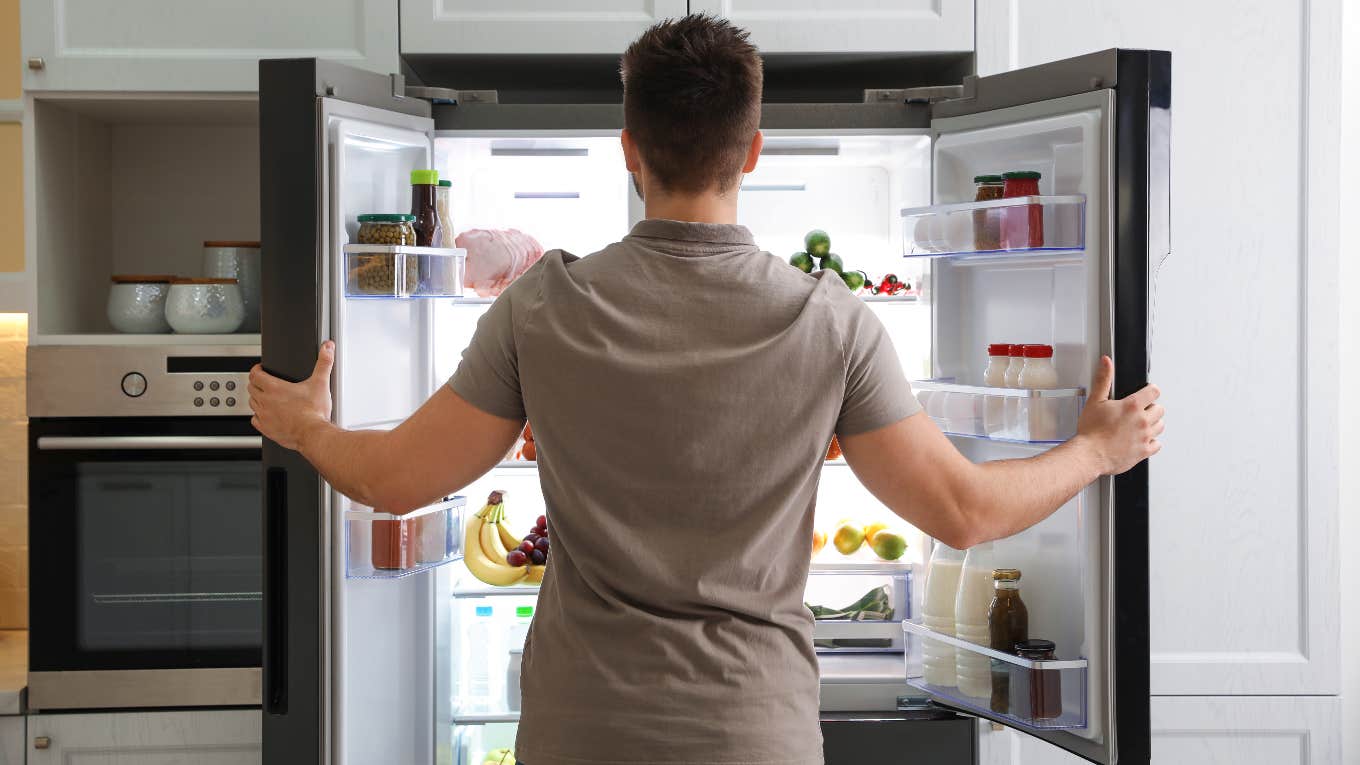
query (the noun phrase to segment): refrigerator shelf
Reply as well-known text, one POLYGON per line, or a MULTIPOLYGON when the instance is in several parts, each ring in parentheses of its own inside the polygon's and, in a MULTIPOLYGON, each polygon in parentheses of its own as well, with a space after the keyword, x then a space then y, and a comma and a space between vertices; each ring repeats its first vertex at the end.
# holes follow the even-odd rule
POLYGON ((902 209, 901 213, 904 229, 904 257, 947 257, 962 260, 986 260, 1040 257, 1047 263, 1056 253, 1068 253, 1067 257, 1079 257, 1084 249, 1085 197, 1081 195, 1030 196, 902 209))
POLYGON ((466 498, 458 496, 400 516, 367 509, 353 509, 345 511, 346 545, 346 579, 397 579, 431 569, 462 558, 462 540, 466 498))
POLYGON ((887 561, 876 559, 864 559, 842 556, 833 550, 822 550, 818 556, 819 560, 814 560, 811 564, 809 572, 810 576, 825 575, 839 576, 854 575, 902 575, 911 577, 914 564, 907 560, 887 561))
POLYGON ((388 299, 458 297, 462 296, 466 253, 465 249, 378 245, 346 244, 343 248, 346 260, 346 276, 345 295, 350 298, 384 298, 388 299))
POLYGON ((456 599, 462 598, 501 597, 515 596, 524 597, 537 597, 540 587, 536 584, 519 584, 502 587, 481 584, 465 586, 460 582, 452 592, 452 597, 456 599))
POLYGON ((520 718, 520 712, 493 713, 479 714, 480 713, 454 714, 451 723, 456 726, 473 725, 481 725, 501 723, 517 723, 520 718))
POLYGON ((538 466, 536 461, 518 460, 507 460, 497 464, 494 469, 498 470, 505 469, 537 469, 538 466))
POLYGON ((901 623, 908 644, 905 653, 907 683, 951 704, 1024 729, 1039 730, 1083 729, 1087 727, 1087 660, 1083 658, 1060 660, 1032 661, 952 636, 938 633, 919 623, 908 620, 901 623), (952 685, 927 682, 923 658, 926 644, 933 644, 948 655, 958 652, 966 652, 986 661, 990 669, 989 690, 982 696, 972 696, 952 685), (1006 683, 1005 703, 994 709, 996 685, 997 681, 1006 683))
POLYGON ((1075 434, 1079 415, 1085 399, 1085 390, 1081 388, 1065 388, 1046 390, 1011 389, 957 384, 949 378, 912 381, 922 407, 930 418, 948 435, 1024 444, 1055 444, 1064 442, 1075 434))

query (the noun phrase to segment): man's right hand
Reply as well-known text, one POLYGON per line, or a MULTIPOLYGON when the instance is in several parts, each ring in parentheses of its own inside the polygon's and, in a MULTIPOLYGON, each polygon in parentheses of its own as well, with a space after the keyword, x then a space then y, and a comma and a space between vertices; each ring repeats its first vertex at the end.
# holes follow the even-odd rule
POLYGON ((1114 373, 1113 363, 1108 356, 1102 356, 1087 402, 1080 417, 1076 437, 1072 440, 1092 450, 1103 474, 1114 475, 1125 472, 1141 461, 1157 453, 1162 448, 1158 438, 1164 429, 1164 408, 1156 403, 1161 391, 1152 383, 1122 399, 1110 399, 1114 373))

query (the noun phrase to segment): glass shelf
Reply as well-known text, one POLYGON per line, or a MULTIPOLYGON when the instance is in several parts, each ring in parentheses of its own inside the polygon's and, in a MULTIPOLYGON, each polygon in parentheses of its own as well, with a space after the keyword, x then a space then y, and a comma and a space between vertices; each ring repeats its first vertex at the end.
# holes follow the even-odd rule
POLYGON ((405 298, 458 297, 462 296, 466 253, 465 249, 377 245, 348 244, 343 247, 346 259, 346 296, 352 298, 376 298, 399 299, 405 298))
POLYGON ((379 512, 366 508, 345 511, 346 543, 346 577, 353 579, 390 579, 406 577, 462 558, 462 539, 466 499, 460 496, 402 515, 379 512))
POLYGON ((1065 388, 1046 390, 998 388, 957 384, 950 379, 915 380, 912 385, 925 412, 946 434, 1014 443, 1039 444, 1054 444, 1066 441, 1074 435, 1085 394, 1083 388, 1065 388))
MULTIPOLYGON (((907 620, 902 623, 908 646, 905 654, 907 683, 954 705, 1029 730, 1083 729, 1087 727, 1087 660, 1082 658, 1069 660, 1031 661, 932 630, 919 623, 907 620), (982 697, 969 695, 956 686, 929 682, 922 657, 927 645, 935 645, 934 655, 954 656, 956 652, 967 652, 988 663, 990 673, 987 691, 982 697)), ((947 675, 955 675, 951 666, 947 675)))
POLYGON ((494 469, 537 469, 537 462, 524 460, 507 460, 497 464, 494 469))
POLYGON ((1085 197, 1081 195, 1031 196, 902 209, 901 213, 904 229, 904 257, 948 257, 963 260, 1053 256, 1061 252, 1073 258, 1084 250, 1085 197))

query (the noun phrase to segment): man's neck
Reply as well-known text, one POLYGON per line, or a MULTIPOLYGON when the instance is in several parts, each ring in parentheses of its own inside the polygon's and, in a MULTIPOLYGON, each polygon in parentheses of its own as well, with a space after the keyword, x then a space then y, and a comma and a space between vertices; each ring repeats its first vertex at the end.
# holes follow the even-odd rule
POLYGON ((725 194, 709 193, 694 195, 679 195, 648 193, 645 203, 645 216, 650 219, 663 219, 692 222, 722 224, 735 224, 737 220, 737 203, 735 191, 725 194))

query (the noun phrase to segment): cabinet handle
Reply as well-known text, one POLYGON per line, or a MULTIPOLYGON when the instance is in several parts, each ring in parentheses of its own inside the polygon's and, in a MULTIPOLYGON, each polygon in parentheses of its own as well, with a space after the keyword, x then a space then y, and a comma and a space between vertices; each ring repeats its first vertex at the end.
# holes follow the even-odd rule
POLYGON ((51 740, 50 737, 44 736, 34 737, 33 744, 35 749, 41 750, 45 750, 49 748, 51 744, 51 740))
POLYGON ((39 71, 45 69, 45 60, 41 57, 31 57, 27 59, 27 66, 30 70, 39 71))

